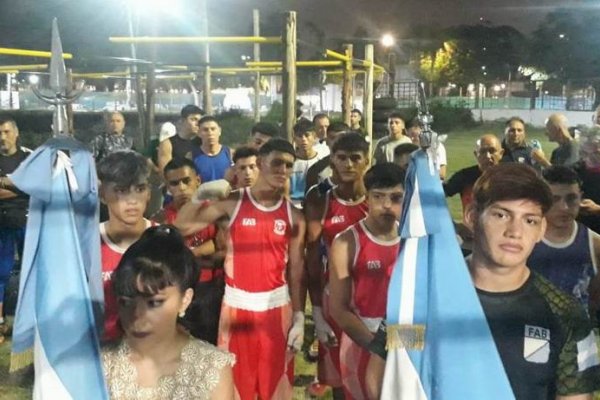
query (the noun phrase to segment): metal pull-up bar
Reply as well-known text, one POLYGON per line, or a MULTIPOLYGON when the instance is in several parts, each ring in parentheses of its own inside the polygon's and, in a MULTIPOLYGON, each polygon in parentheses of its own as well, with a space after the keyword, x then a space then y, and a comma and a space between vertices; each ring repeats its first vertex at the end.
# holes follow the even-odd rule
MULTIPOLYGON (((24 49, 8 48, 0 48, 0 55, 9 55, 29 57, 34 57, 51 58, 51 52, 46 51, 28 50, 24 49)), ((71 59, 73 58, 72 54, 68 53, 63 53, 63 59, 71 59)))
POLYGON ((159 37, 141 36, 139 37, 110 37, 109 40, 114 43, 131 44, 139 44, 192 43, 248 43, 271 44, 282 44, 282 37, 246 36, 222 36, 208 37, 204 36, 192 37, 159 37))

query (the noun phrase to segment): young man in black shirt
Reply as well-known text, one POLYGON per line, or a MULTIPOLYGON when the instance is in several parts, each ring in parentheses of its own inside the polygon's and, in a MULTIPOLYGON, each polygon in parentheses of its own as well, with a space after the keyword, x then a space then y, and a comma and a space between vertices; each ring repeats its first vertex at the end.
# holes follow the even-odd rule
POLYGON ((22 254, 29 198, 10 183, 7 175, 13 172, 31 152, 17 145, 19 133, 16 123, 11 117, 0 117, 0 344, 4 341, 5 326, 3 305, 6 286, 15 263, 15 252, 20 259, 22 254))
POLYGON ((465 212, 465 222, 474 232, 473 253, 466 261, 515 397, 522 400, 537 399, 591 399, 593 391, 600 389, 600 362, 596 339, 586 314, 577 302, 527 267, 526 262, 535 244, 543 237, 546 225, 544 216, 552 204, 552 194, 548 186, 531 167, 517 163, 506 163, 487 169, 473 187, 473 200, 465 212))

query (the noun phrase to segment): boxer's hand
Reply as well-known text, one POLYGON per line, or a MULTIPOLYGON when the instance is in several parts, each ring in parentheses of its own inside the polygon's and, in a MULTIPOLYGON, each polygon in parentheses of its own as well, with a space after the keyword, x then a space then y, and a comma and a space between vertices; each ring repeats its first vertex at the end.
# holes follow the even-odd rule
POLYGON ((226 198, 229 194, 231 190, 231 187, 227 181, 223 179, 204 183, 200 185, 194 196, 191 201, 196 204, 201 203, 205 200, 218 200, 226 198))
POLYGON ((289 350, 295 352, 300 351, 303 344, 304 338, 304 313, 300 311, 295 311, 293 315, 292 325, 288 333, 288 337, 287 344, 289 350))
POLYGON ((312 311, 312 314, 315 327, 315 332, 319 342, 328 346, 336 345, 335 333, 331 327, 326 321, 323 315, 321 307, 315 306, 312 311))

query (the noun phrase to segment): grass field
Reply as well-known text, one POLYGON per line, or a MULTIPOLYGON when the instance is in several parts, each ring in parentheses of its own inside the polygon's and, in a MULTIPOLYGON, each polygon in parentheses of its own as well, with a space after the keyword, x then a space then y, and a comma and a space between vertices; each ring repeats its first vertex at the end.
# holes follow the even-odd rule
MULTIPOLYGON (((448 134, 448 138, 445 144, 448 158, 448 178, 457 170, 475 164, 473 153, 474 145, 477 138, 485 133, 495 133, 499 136, 503 130, 503 124, 486 124, 472 129, 453 132, 439 132, 448 134)), ((0 399, 7 400, 22 400, 31 398, 30 380, 21 378, 17 379, 9 377, 8 370, 10 347, 10 341, 8 340, 0 346, 0 399)), ((304 387, 313 380, 316 368, 316 364, 306 362, 300 353, 296 358, 296 378, 294 394, 294 399, 306 399, 304 387)), ((542 130, 529 128, 528 135, 530 139, 539 139, 547 156, 555 146, 548 142, 542 130)), ((461 215, 461 208, 459 196, 449 199, 449 207, 454 218, 459 219, 461 215)), ((312 322, 308 319, 305 344, 309 345, 312 339, 312 322)), ((323 398, 330 399, 330 393, 323 398)))

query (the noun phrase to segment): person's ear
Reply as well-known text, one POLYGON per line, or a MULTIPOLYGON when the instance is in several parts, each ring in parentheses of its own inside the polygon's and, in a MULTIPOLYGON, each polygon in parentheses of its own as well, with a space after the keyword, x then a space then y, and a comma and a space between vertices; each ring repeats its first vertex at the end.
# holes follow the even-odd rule
POLYGON ((473 232, 474 232, 474 228, 476 224, 477 218, 479 218, 479 216, 476 208, 473 203, 470 203, 466 208, 463 214, 463 222, 466 227, 473 232))
POLYGON ((185 312, 191 303, 193 298, 194 293, 194 289, 188 288, 184 293, 181 306, 179 310, 180 315, 181 314, 185 313, 185 312))
POLYGON ((102 204, 106 205, 105 196, 105 187, 99 179, 98 181, 98 197, 100 201, 102 204))
POLYGON ((536 243, 541 241, 543 238, 545 234, 547 226, 547 221, 545 217, 543 217, 541 223, 541 227, 540 231, 539 236, 536 241, 536 243))

